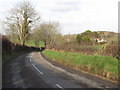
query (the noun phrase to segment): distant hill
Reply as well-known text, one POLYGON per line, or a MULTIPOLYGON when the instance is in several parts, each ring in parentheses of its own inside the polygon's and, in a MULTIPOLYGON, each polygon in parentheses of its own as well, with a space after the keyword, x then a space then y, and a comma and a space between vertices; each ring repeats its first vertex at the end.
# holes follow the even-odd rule
MULTIPOLYGON (((111 32, 107 31, 95 31, 98 32, 100 34, 101 38, 105 39, 109 42, 113 41, 117 41, 118 39, 118 34, 120 37, 120 33, 111 32)), ((76 38, 77 34, 68 34, 63 36, 67 39, 67 41, 71 42, 75 42, 76 40, 76 38)))
POLYGON ((118 41, 118 34, 120 37, 120 33, 111 32, 107 31, 99 31, 99 32, 101 36, 101 38, 103 38, 107 40, 109 42, 114 41, 118 41))

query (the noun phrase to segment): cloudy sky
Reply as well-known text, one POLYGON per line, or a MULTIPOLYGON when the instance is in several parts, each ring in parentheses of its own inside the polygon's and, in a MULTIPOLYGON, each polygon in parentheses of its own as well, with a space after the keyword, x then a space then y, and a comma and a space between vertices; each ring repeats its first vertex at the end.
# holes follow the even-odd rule
MULTIPOLYGON (((118 32, 118 1, 120 1, 120 0, 28 0, 32 2, 35 9, 39 12, 42 19, 42 20, 47 21, 57 21, 60 23, 62 30, 61 29, 62 34, 74 34, 83 32, 88 29, 94 31, 109 31, 118 32)), ((0 18, 1 22, 7 15, 8 10, 9 10, 15 6, 17 2, 22 1, 20 0, 0 0, 0 18)), ((1 32, 3 32, 1 26, 0 27, 1 32)))

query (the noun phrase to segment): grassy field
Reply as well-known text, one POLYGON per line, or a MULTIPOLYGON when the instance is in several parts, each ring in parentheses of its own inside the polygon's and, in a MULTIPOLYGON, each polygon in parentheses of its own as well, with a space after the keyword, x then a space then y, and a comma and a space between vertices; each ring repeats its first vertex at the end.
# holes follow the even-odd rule
POLYGON ((37 46, 36 46, 33 40, 30 40, 26 42, 27 47, 28 46, 39 47, 44 47, 44 42, 42 41, 41 40, 37 46))
MULTIPOLYGON (((37 46, 33 40, 29 40, 27 41, 26 41, 25 45, 29 46, 38 47, 44 47, 45 46, 43 41, 40 41, 37 46)), ((19 45, 19 41, 15 38, 14 39, 10 39, 10 41, 14 43, 18 43, 19 45)))
POLYGON ((46 51, 43 51, 43 54, 48 57, 48 58, 57 62, 61 64, 65 65, 69 67, 71 67, 78 70, 86 72, 100 76, 104 77, 111 80, 116 81, 118 80, 118 60, 113 58, 114 57, 103 56, 99 56, 93 55, 95 56, 90 56, 78 53, 66 52, 61 52, 48 50, 44 50, 46 51))

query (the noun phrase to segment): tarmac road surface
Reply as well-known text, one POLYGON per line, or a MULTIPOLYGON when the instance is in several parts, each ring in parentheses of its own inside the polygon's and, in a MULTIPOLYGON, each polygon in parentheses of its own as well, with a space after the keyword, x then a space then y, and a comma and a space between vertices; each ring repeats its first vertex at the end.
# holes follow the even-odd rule
POLYGON ((110 83, 105 84, 107 83, 103 80, 104 81, 99 80, 98 82, 96 78, 96 80, 91 78, 92 79, 87 78, 87 75, 85 75, 69 72, 69 70, 65 69, 64 69, 53 64, 44 58, 43 57, 40 52, 34 52, 26 54, 25 54, 18 57, 11 61, 7 62, 3 68, 3 72, 2 74, 3 78, 2 87, 5 88, 58 88, 64 90, 67 88, 102 88, 109 87, 116 88, 117 86, 117 85, 110 83), (106 83, 101 83, 104 82, 106 83))

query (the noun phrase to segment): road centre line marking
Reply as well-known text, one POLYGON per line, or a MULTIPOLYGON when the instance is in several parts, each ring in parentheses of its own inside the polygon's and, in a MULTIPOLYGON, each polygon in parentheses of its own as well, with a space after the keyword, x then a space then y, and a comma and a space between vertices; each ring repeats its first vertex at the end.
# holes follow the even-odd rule
POLYGON ((30 57, 30 61, 31 63, 31 59, 30 57))
POLYGON ((56 84, 57 87, 62 89, 63 90, 64 90, 63 87, 62 87, 58 84, 56 84))
POLYGON ((31 59, 33 57, 34 53, 32 53, 30 57, 31 59))
POLYGON ((35 69, 41 74, 44 74, 33 64, 32 64, 35 69))

